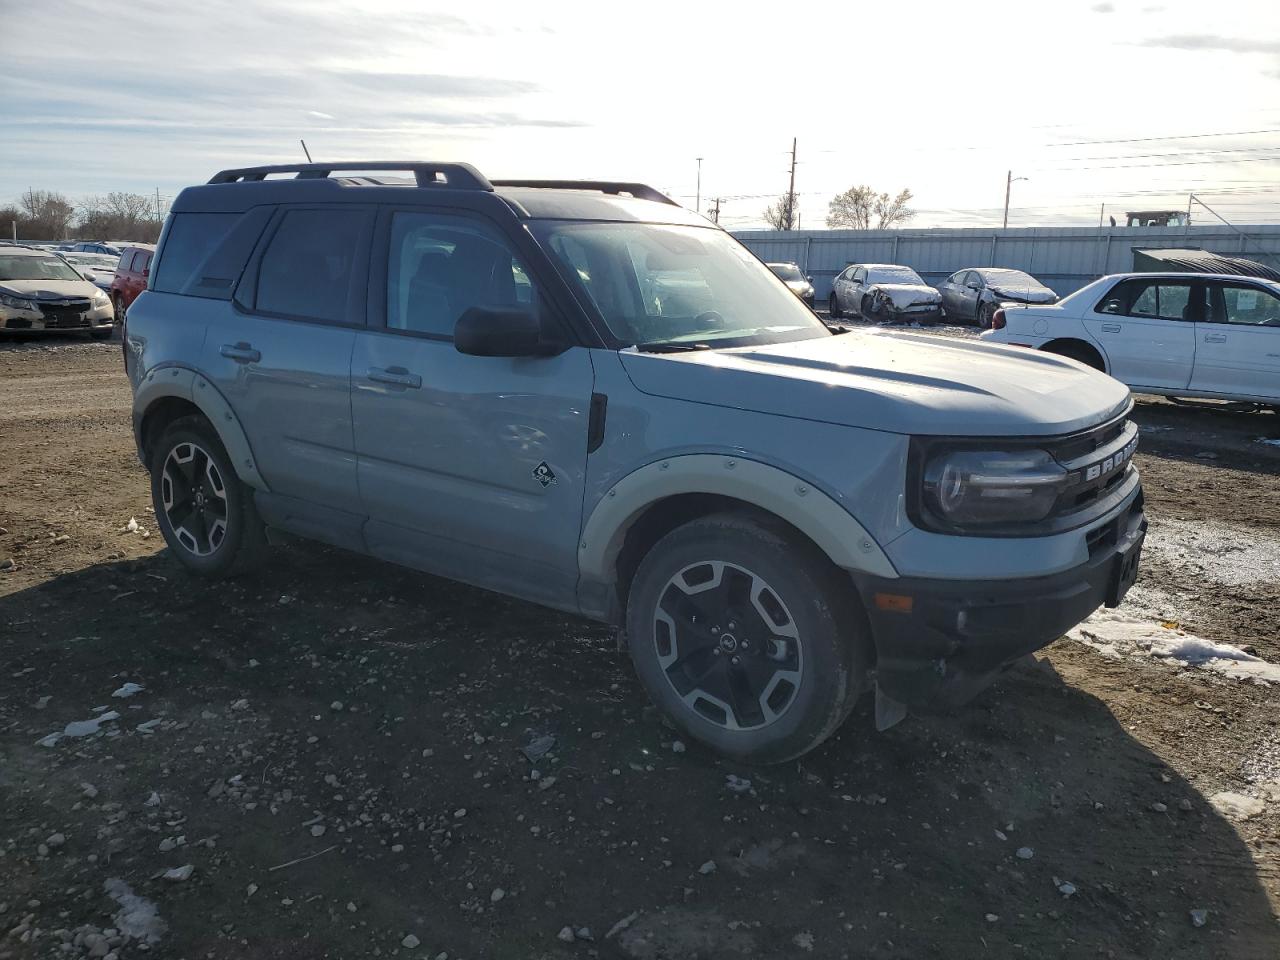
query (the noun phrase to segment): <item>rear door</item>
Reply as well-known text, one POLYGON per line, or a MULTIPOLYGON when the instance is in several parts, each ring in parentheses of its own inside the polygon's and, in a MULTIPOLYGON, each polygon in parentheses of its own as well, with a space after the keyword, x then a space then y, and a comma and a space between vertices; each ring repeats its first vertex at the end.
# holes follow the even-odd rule
POLYGON ((348 544, 358 532, 358 495, 350 406, 350 361, 356 329, 364 325, 367 264, 373 217, 371 210, 346 204, 282 207, 272 217, 221 320, 207 329, 203 368, 229 402, 245 430, 262 476, 270 487, 275 507, 285 510, 281 525, 328 541, 348 544))
POLYGON ((1084 313, 1082 319, 1091 336, 1103 350, 1110 375, 1135 388, 1174 391, 1190 387, 1193 363, 1197 352, 1196 321, 1205 316, 1205 283, 1199 279, 1150 277, 1121 280, 1084 313))
POLYGON ((1206 321, 1196 323, 1196 353, 1191 386, 1194 390, 1238 396, 1273 399, 1280 398, 1280 296, 1270 287, 1245 281, 1213 281, 1209 283, 1210 310, 1206 321))
POLYGON ((370 518, 364 535, 373 554, 456 579, 561 607, 576 605, 577 554, 594 375, 588 349, 574 346, 555 356, 513 358, 468 356, 454 349, 454 328, 461 313, 474 306, 529 308, 552 320, 542 282, 512 236, 489 219, 453 208, 414 207, 380 213, 370 294, 370 327, 357 334, 352 363, 352 400, 361 501, 370 518))

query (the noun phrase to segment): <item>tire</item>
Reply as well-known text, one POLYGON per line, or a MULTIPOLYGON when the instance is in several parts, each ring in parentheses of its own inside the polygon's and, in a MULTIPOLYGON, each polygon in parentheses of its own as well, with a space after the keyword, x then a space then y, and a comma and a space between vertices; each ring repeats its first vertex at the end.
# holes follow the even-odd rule
POLYGON ((125 320, 127 312, 127 308, 121 296, 117 294, 112 298, 115 321, 117 325, 122 325, 125 320))
POLYGON ((995 308, 994 304, 986 303, 978 306, 975 316, 976 325, 981 329, 989 329, 992 327, 995 308))
POLYGON ((841 319, 842 315, 839 305, 839 301, 835 292, 832 292, 829 299, 829 315, 832 320, 836 320, 841 319))
POLYGON ((681 732, 728 756, 753 763, 778 763, 800 756, 822 743, 843 722, 865 682, 870 638, 861 611, 851 606, 851 588, 816 547, 767 517, 724 512, 695 520, 669 533, 652 548, 638 567, 628 598, 627 627, 633 664, 649 695, 681 732))
POLYGON ((239 479, 222 444, 207 421, 201 415, 178 418, 166 428, 150 454, 151 489, 157 524, 172 554, 191 574, 217 580, 247 572, 259 566, 266 553, 265 529, 254 504, 251 489, 239 479))
POLYGON ((1076 360, 1099 371, 1105 372, 1105 366, 1101 357, 1095 349, 1085 344, 1076 342, 1056 343, 1044 348, 1046 352, 1076 360))
POLYGON ((114 328, 107 328, 105 329, 93 329, 89 331, 90 337, 96 341, 104 341, 110 339, 114 332, 114 328))

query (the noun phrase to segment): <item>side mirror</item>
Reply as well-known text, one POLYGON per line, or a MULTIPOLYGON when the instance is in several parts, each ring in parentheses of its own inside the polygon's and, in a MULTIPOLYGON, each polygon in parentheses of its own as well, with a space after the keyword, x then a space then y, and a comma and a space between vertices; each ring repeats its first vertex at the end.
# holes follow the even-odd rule
POLYGON ((806 281, 810 283, 812 283, 814 278, 810 275, 806 275, 806 281))
POLYGON ((979 290, 981 289, 980 285, 974 282, 970 282, 965 286, 971 290, 979 290))
POLYGON ((466 309, 455 325, 454 342, 457 351, 466 355, 496 357, 527 357, 541 355, 550 352, 543 343, 541 325, 534 311, 512 307, 478 307, 466 309))
POLYGON ((84 279, 92 282, 95 278, 92 272, 86 269, 78 271, 82 277, 84 279))

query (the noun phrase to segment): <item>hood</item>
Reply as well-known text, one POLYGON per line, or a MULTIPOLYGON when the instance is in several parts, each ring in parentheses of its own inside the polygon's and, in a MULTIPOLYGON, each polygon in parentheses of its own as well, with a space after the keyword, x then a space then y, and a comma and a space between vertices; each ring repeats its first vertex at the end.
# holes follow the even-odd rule
POLYGON ((990 284, 989 289, 999 297, 1017 302, 1037 304, 1055 303, 1058 299, 1057 294, 1045 286, 1021 284, 990 284))
POLYGON ((942 300, 940 294, 932 287, 921 284, 892 284, 878 283, 873 285, 873 289, 881 291, 891 299, 895 306, 902 308, 919 303, 938 303, 942 300))
POLYGON ((0 280, 0 288, 20 297, 39 300, 75 298, 90 298, 97 292, 95 286, 88 280, 80 279, 63 281, 46 279, 28 280, 12 279, 14 280, 0 280))
POLYGON ((777 345, 668 354, 621 353, 624 366, 638 390, 656 396, 903 434, 963 436, 1049 436, 1074 432, 1097 425, 1116 415, 1128 402, 1129 388, 1104 374, 1055 355, 973 341, 872 330, 777 345))

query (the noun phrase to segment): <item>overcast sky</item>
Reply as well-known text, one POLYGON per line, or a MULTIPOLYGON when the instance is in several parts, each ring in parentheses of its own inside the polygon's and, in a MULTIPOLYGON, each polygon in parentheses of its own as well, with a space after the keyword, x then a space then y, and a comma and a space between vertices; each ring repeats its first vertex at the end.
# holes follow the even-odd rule
POLYGON ((454 3, 133 0, 118 5, 74 0, 0 0, 0 203, 31 187, 62 191, 72 199, 116 189, 171 195, 224 167, 302 160, 301 136, 317 159, 433 159, 470 161, 490 176, 643 179, 695 205, 697 157, 702 156, 702 202, 719 195, 727 226, 757 226, 769 196, 785 191, 791 138, 798 137, 802 226, 820 226, 831 195, 855 183, 915 191, 918 225, 988 226, 999 223, 1007 168, 1028 179, 1014 184, 1010 224, 1097 223, 1099 210, 1185 207, 1190 189, 1237 222, 1280 222, 1280 2, 1271 0, 1108 0, 839 3, 498 2, 454 3))

